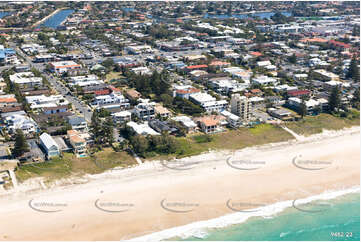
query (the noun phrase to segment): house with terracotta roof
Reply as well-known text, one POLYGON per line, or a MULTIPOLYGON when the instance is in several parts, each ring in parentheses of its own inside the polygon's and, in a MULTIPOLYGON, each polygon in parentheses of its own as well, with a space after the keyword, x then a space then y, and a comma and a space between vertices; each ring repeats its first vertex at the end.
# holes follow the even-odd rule
POLYGON ((184 85, 186 86, 175 86, 174 88, 173 95, 174 97, 178 97, 188 99, 191 94, 200 93, 200 90, 189 85, 184 85))
POLYGON ((232 64, 231 63, 222 61, 219 61, 215 60, 217 61, 212 61, 209 65, 209 66, 219 68, 224 67, 228 67, 232 64))
POLYGON ((344 43, 339 41, 331 40, 327 43, 329 43, 329 45, 337 49, 343 50, 347 50, 351 48, 352 46, 349 44, 344 43))
POLYGON ((87 150, 86 145, 86 141, 85 139, 81 137, 81 135, 78 131, 74 130, 68 130, 67 133, 67 137, 68 135, 69 142, 73 148, 74 153, 78 156, 82 156, 86 155, 87 150))
POLYGON ((198 70, 204 70, 208 68, 208 65, 204 64, 200 64, 202 65, 195 65, 187 66, 186 65, 185 70, 189 72, 189 71, 198 70))
POLYGON ((264 55, 260 52, 254 51, 253 51, 248 54, 252 55, 254 57, 259 57, 264 55))
POLYGON ((156 114, 157 115, 158 115, 163 118, 169 118, 167 117, 171 116, 171 112, 166 108, 161 105, 156 105, 154 108, 154 110, 156 114))
POLYGON ((290 90, 292 91, 288 91, 287 93, 289 97, 301 97, 305 96, 306 97, 310 95, 311 93, 311 91, 307 90, 290 90))
POLYGON ((140 98, 141 96, 141 94, 137 91, 133 89, 129 89, 131 90, 127 90, 125 94, 126 97, 131 100, 134 101, 140 98))
POLYGON ((0 107, 4 107, 11 106, 15 105, 17 102, 17 100, 13 94, 9 94, 11 95, 1 95, 0 98, 0 107))
POLYGON ((218 118, 218 116, 222 117, 225 121, 225 117, 218 115, 208 115, 210 116, 206 116, 198 118, 195 119, 202 131, 203 132, 207 134, 211 133, 215 133, 221 131, 220 127, 221 123, 221 119, 218 118))
POLYGON ((300 42, 305 43, 325 43, 329 41, 326 39, 320 38, 314 37, 316 38, 305 38, 300 40, 300 42))

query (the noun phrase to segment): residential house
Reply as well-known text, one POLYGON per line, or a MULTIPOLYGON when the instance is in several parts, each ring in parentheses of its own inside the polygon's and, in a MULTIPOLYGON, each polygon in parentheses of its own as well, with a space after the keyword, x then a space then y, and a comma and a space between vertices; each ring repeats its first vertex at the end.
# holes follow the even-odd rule
POLYGON ((6 95, 1 95, 0 98, 0 108, 4 107, 8 107, 13 106, 17 104, 17 99, 16 99, 14 94, 8 94, 6 95))
POLYGON ((155 114, 160 116, 161 118, 165 119, 171 116, 171 112, 166 108, 161 105, 155 105, 154 110, 155 110, 155 114))
POLYGON ((72 129, 80 132, 88 132, 88 128, 87 123, 84 117, 73 115, 74 116, 69 116, 67 117, 69 125, 70 124, 72 128, 72 129))
POLYGON ((49 158, 60 155, 60 151, 58 145, 55 141, 49 134, 45 133, 44 133, 39 137, 40 139, 40 144, 42 148, 43 148, 47 156, 47 158, 49 158))
POLYGON ((112 113, 111 115, 113 119, 114 123, 120 124, 122 123, 131 121, 131 113, 132 112, 124 110, 126 111, 115 112, 117 113, 112 113))
MULTIPOLYGON (((307 110, 307 114, 311 114, 316 113, 322 110, 322 108, 319 101, 312 99, 310 99, 304 102, 307 110)), ((297 112, 299 112, 302 106, 302 99, 296 97, 292 97, 287 100, 287 103, 289 107, 297 112)))
POLYGON ((219 131, 220 124, 218 119, 215 119, 211 116, 207 116, 200 118, 198 121, 198 123, 202 131, 207 134, 211 133, 215 133, 215 132, 219 131))
POLYGON ((68 105, 59 105, 61 106, 49 107, 44 107, 43 109, 43 113, 49 115, 49 114, 53 114, 67 112, 68 110, 68 105))
POLYGON ((159 133, 154 130, 149 126, 148 122, 144 122, 143 124, 138 124, 132 121, 131 121, 126 124, 126 125, 132 128, 134 132, 135 132, 139 135, 160 135, 159 133))
POLYGON ((174 117, 171 119, 177 122, 180 122, 187 130, 188 133, 191 133, 195 131, 197 127, 197 124, 190 118, 186 116, 176 116, 178 117, 174 117))
POLYGON ((173 92, 173 97, 178 97, 188 99, 191 94, 200 93, 200 90, 189 85, 186 85, 182 86, 175 86, 174 88, 175 90, 173 92))
POLYGON ((262 85, 266 85, 275 84, 279 82, 274 78, 266 76, 259 76, 257 77, 256 77, 252 79, 252 83, 262 85))
POLYGON ((2 116, 6 125, 7 129, 10 134, 15 134, 17 129, 21 129, 25 135, 32 134, 36 133, 38 129, 37 123, 31 118, 27 116, 26 115, 24 111, 19 111, 21 112, 12 112, 7 115, 2 114, 2 116))
POLYGON ((151 128, 160 133, 165 132, 170 133, 168 134, 173 134, 179 131, 178 130, 178 129, 174 127, 172 127, 168 122, 164 121, 161 121, 156 119, 154 120, 148 122, 150 123, 148 123, 151 128))
POLYGON ((82 156, 86 155, 87 152, 86 141, 84 138, 82 138, 79 132, 75 130, 68 130, 67 133, 67 137, 68 135, 69 142, 73 148, 73 152, 78 156, 82 156))
POLYGON ((131 90, 127 90, 125 94, 128 99, 132 101, 135 101, 141 97, 141 94, 137 91, 133 89, 129 89, 131 90))

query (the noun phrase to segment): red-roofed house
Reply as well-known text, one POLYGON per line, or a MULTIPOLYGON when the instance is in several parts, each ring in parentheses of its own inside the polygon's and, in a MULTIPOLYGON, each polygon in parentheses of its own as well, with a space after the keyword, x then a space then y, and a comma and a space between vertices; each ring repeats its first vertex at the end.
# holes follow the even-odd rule
POLYGON ((250 56, 251 55, 255 57, 259 57, 263 55, 261 52, 250 52, 250 56))
POLYGON ((338 49, 345 50, 347 50, 351 48, 351 45, 349 44, 344 43, 339 41, 331 40, 327 43, 330 43, 328 44, 338 49))
POLYGON ((103 95, 107 95, 111 93, 112 92, 108 89, 104 89, 102 90, 98 90, 94 91, 94 93, 96 96, 103 95))
POLYGON ((114 85, 109 85, 108 88, 109 88, 111 92, 116 93, 121 93, 121 90, 120 89, 113 86, 114 85))
POLYGON ((287 92, 289 97, 298 97, 305 96, 309 96, 311 92, 308 90, 292 90, 294 91, 289 91, 287 92))
POLYGON ((186 70, 188 71, 199 70, 203 70, 208 68, 208 65, 202 64, 204 65, 194 65, 185 67, 186 70))
POLYGON ((200 93, 200 90, 192 87, 188 87, 183 89, 178 89, 174 91, 174 96, 188 99, 191 94, 200 93))
POLYGON ((228 62, 216 61, 212 61, 209 65, 209 66, 220 67, 226 67, 231 65, 232 64, 228 62))

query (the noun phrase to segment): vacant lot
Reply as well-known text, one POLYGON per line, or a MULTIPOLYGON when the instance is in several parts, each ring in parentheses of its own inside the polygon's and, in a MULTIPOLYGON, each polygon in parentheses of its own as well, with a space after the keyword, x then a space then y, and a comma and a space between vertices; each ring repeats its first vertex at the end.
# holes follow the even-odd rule
POLYGON ((110 72, 110 73, 106 75, 106 79, 105 82, 108 82, 112 80, 113 79, 121 79, 125 77, 123 76, 122 76, 121 72, 110 72))
POLYGON ((78 176, 86 174, 93 174, 100 173, 108 169, 115 167, 125 167, 136 164, 134 158, 125 152, 114 152, 111 148, 107 148, 97 153, 93 157, 78 158, 74 155, 69 153, 64 153, 64 157, 58 157, 46 162, 35 164, 30 164, 19 167, 16 172, 16 175, 20 182, 33 177, 44 177, 46 181, 50 181, 71 176, 72 175, 78 176))
POLYGON ((349 127, 354 126, 360 126, 359 112, 354 111, 354 117, 350 117, 346 118, 336 117, 332 115, 323 113, 319 115, 315 116, 308 116, 304 117, 304 119, 297 122, 291 122, 285 125, 298 134, 307 136, 312 134, 321 133, 323 129, 330 130, 338 130, 349 127))
POLYGON ((178 138, 179 144, 176 154, 165 156, 157 156, 150 158, 151 160, 158 159, 166 159, 175 157, 179 158, 188 156, 197 155, 203 152, 216 149, 220 150, 223 149, 234 150, 256 145, 260 145, 268 143, 285 141, 293 138, 290 134, 279 127, 267 124, 256 125, 254 128, 240 128, 236 130, 228 130, 228 131, 210 135, 211 139, 207 142, 206 136, 198 134, 191 135, 184 138, 178 138))

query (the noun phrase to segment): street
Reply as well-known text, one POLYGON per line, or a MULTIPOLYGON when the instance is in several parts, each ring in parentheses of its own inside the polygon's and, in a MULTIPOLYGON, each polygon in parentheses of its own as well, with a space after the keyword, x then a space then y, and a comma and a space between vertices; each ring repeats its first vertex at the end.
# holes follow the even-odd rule
POLYGON ((10 47, 16 50, 16 51, 29 65, 29 66, 34 68, 41 72, 43 76, 47 79, 52 86, 57 92, 65 97, 69 103, 72 103, 77 111, 85 118, 87 122, 91 123, 92 112, 87 110, 90 108, 86 105, 81 103, 79 99, 76 97, 67 94, 71 91, 60 82, 51 74, 47 74, 45 71, 45 63, 33 63, 31 59, 19 48, 13 43, 9 43, 10 47))

